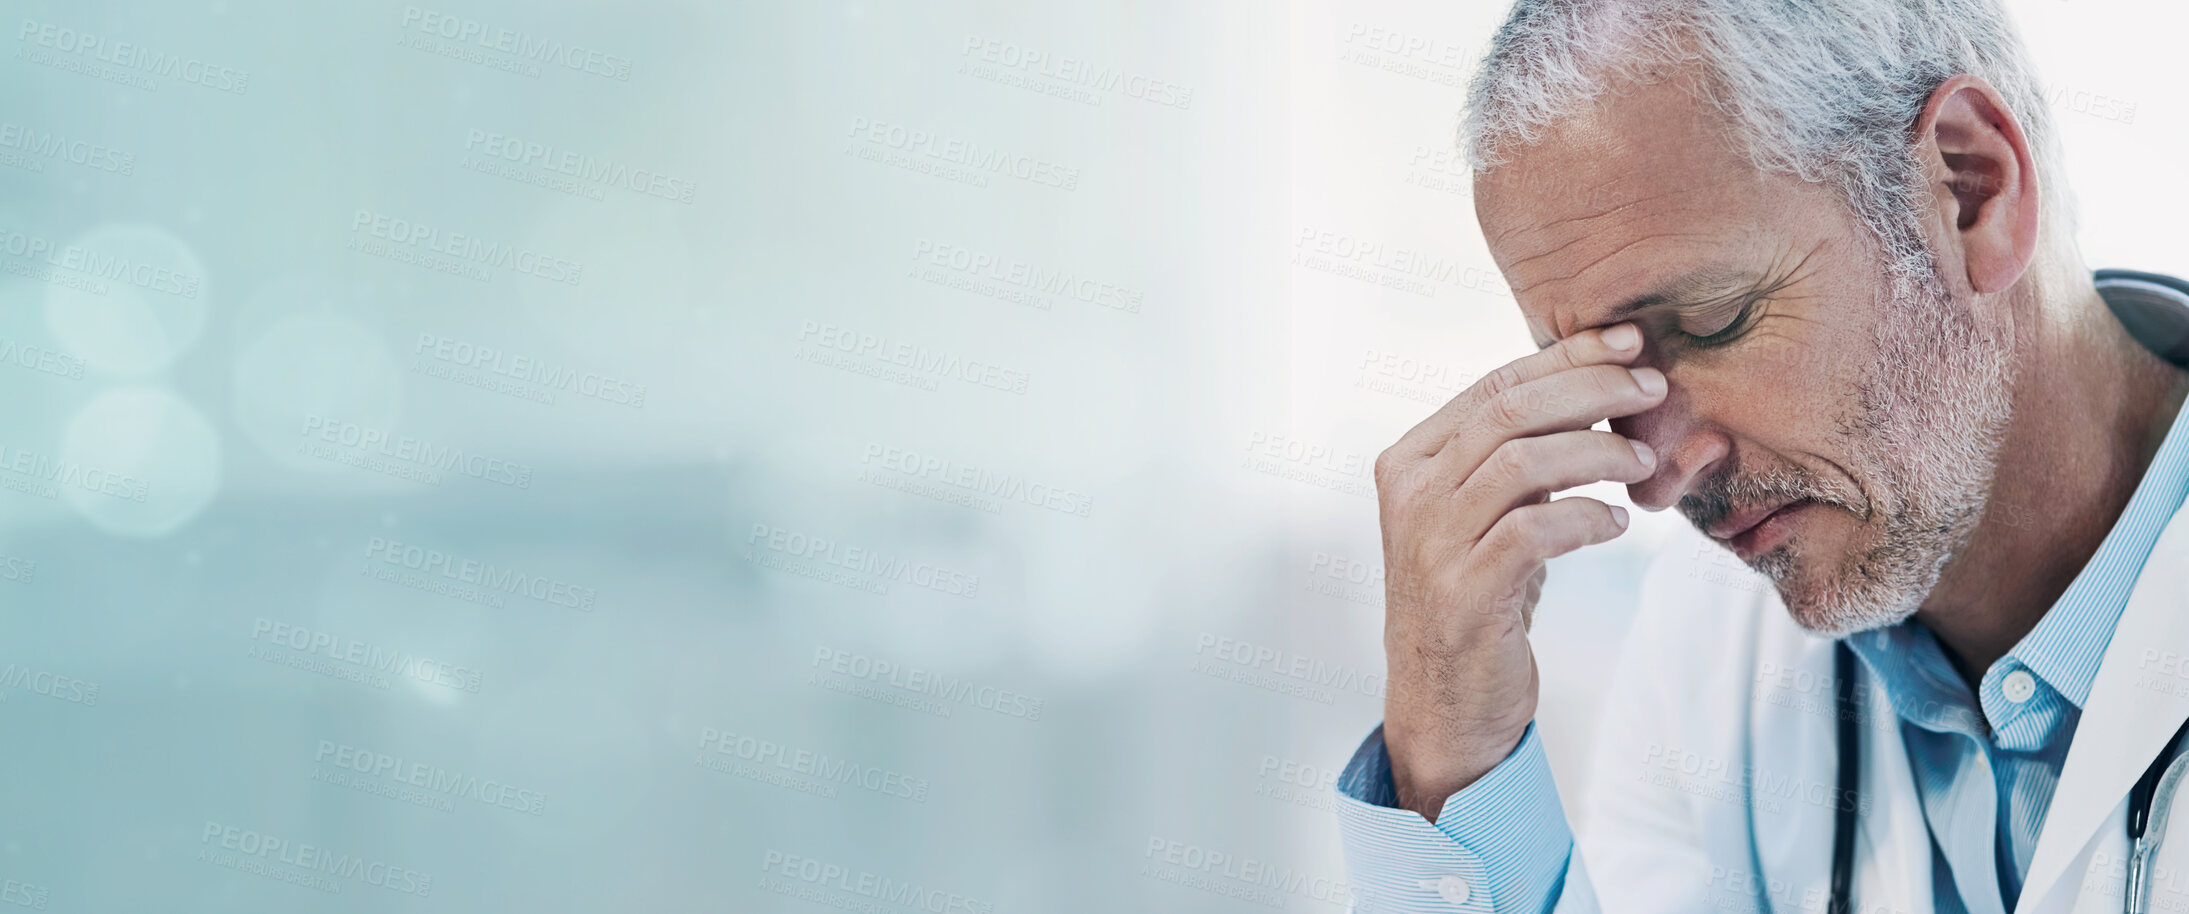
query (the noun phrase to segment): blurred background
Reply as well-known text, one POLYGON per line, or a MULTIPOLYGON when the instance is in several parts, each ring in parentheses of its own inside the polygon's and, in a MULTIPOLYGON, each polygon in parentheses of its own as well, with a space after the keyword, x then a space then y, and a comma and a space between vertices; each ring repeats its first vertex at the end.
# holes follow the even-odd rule
MULTIPOLYGON (((1533 349, 1474 224, 1467 174, 1450 147, 1465 82, 1501 2, 1066 3, 74 3, 12 3, 0 165, 0 901, 51 911, 1342 911, 1348 895, 1331 812, 1333 775, 1381 716, 1381 575, 1370 465, 1378 451, 1483 372, 1533 349)), ((2016 1, 2064 137, 2090 264, 2189 273, 2180 231, 2185 108, 2173 45, 2189 13, 2162 3, 2016 1)), ((1583 811, 1577 774, 1641 568, 1679 519, 1643 513, 1628 536, 1556 562, 1536 622, 1544 735, 1569 811, 1583 811)))

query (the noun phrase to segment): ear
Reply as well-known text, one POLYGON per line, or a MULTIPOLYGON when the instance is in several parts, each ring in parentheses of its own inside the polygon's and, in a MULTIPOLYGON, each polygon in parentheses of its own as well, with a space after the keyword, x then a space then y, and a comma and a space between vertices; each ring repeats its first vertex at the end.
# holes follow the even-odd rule
POLYGON ((1989 83, 1975 76, 1964 74, 1949 78, 1932 93, 1914 129, 1918 154, 1931 183, 1937 224, 1942 234, 1941 267, 1953 267, 1958 260, 1970 286, 1977 293, 1996 293, 2011 287, 2033 260, 2039 228, 2038 178, 2028 140, 2001 96, 1989 83))

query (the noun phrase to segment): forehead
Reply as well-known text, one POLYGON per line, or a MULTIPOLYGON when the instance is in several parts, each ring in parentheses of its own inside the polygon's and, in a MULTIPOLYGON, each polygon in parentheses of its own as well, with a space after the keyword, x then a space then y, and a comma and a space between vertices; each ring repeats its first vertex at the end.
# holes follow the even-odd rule
POLYGON ((1632 85, 1554 124, 1542 137, 1476 181, 1476 209, 1489 247, 1539 343, 1603 324, 1620 305, 1708 271, 1724 275, 1764 256, 1782 240, 1773 233, 1786 222, 1790 178, 1763 174, 1741 152, 1731 121, 1695 97, 1692 78, 1671 77, 1650 85, 1632 85))

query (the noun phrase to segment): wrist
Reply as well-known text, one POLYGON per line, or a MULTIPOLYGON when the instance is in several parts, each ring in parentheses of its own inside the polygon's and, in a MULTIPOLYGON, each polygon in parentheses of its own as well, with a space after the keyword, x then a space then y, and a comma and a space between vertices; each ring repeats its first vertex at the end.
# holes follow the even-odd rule
POLYGON ((1511 754, 1528 732, 1526 720, 1516 729, 1499 728, 1493 733, 1476 732, 1455 738, 1418 734, 1394 717, 1387 714, 1384 736, 1398 805, 1435 822, 1448 798, 1483 779, 1511 754))

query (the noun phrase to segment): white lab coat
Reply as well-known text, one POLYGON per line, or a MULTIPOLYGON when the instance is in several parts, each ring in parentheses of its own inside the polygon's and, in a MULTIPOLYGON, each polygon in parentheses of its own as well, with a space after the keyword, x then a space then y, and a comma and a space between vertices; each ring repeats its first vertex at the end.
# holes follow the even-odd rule
MULTIPOLYGON (((1822 911, 1828 898, 1837 789, 1831 643, 1795 626, 1772 586, 1685 526, 1645 577, 1639 612, 1611 681, 1591 765, 1587 816, 1556 910, 1562 912, 1822 911)), ((2120 912, 2127 850, 2124 819, 2130 789, 2189 712, 2189 509, 2173 515, 2143 569, 2096 675, 2025 880, 2018 910, 2034 912, 2120 912)), ((1932 913, 1931 845, 1908 757, 1880 684, 1859 661, 1873 715, 1865 724, 1853 898, 1856 912, 1932 913)), ((2152 911, 2189 911, 2189 791, 2177 795, 2172 822, 2182 833, 2161 844, 2153 872, 2152 911)))

